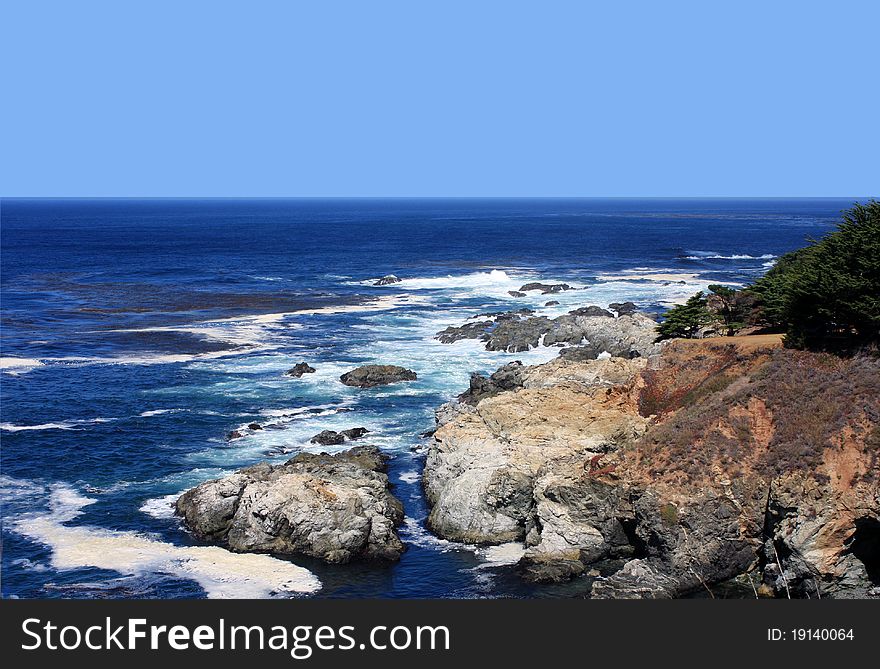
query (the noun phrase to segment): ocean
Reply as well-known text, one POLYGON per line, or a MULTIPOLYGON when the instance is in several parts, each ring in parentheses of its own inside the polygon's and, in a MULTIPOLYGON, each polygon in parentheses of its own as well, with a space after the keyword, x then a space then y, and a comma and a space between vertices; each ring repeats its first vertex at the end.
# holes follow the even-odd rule
POLYGON ((526 585, 512 570, 521 547, 474 548, 437 539, 424 528, 427 508, 420 482, 423 453, 435 408, 466 389, 470 372, 490 372, 511 359, 535 364, 555 358, 559 349, 543 347, 519 354, 487 352, 474 340, 441 345, 432 335, 482 312, 527 307, 553 317, 579 306, 633 300, 643 310, 659 312, 713 283, 741 285, 765 273, 780 255, 830 231, 851 200, 576 199, 218 200, 6 200, 0 202, 0 279, 2 283, 2 373, 0 377, 0 474, 2 478, 2 595, 6 597, 152 598, 262 596, 471 598, 579 596, 589 589, 586 579, 563 585, 526 585), (282 462, 301 450, 334 450, 308 443, 322 429, 369 428, 360 443, 376 444, 391 456, 388 475, 407 513, 400 535, 409 548, 398 564, 328 566, 314 560, 241 555, 199 545, 171 514, 171 499, 194 484, 260 461, 282 462), (417 371, 418 381, 371 389, 350 388, 337 381, 340 374, 364 363, 398 364, 417 371), (568 283, 582 290, 514 298, 507 293, 532 280, 568 283), (318 370, 297 380, 283 372, 302 360, 318 370), (402 282, 376 287, 377 277, 397 275, 402 282), (245 437, 227 442, 226 434, 241 428, 245 437), (243 429, 255 421, 263 430, 243 429))

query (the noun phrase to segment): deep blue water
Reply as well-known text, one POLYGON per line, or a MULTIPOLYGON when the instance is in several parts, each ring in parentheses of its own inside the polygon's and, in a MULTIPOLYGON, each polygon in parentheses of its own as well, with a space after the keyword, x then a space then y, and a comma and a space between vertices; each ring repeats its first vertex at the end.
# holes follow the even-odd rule
POLYGON ((420 484, 422 433, 433 425, 433 409, 465 389, 470 371, 488 372, 512 358, 537 363, 556 355, 550 348, 513 355, 486 352, 472 341, 443 346, 431 338, 435 332, 485 310, 529 306, 553 316, 578 306, 632 299, 645 309, 660 310, 713 282, 743 283, 763 273, 779 255, 829 231, 849 200, 6 200, 2 202, 2 372, 0 469, 4 488, 2 590, 5 597, 194 597, 207 593, 198 577, 127 557, 125 540, 144 535, 154 540, 155 551, 194 543, 169 512, 169 497, 199 482, 262 459, 285 461, 319 431, 363 425, 372 431, 364 443, 376 443, 392 455, 389 474, 408 516, 401 534, 410 547, 398 565, 329 567, 309 560, 294 560, 321 579, 320 597, 456 597, 573 595, 587 588, 586 582, 554 587, 526 586, 487 552, 438 541, 423 529, 427 511, 420 484), (418 382, 370 390, 350 389, 337 381, 339 374, 367 361, 402 364, 418 372, 418 382), (562 293, 558 307, 544 307, 547 297, 511 298, 506 292, 534 279, 565 281, 586 289, 562 293), (255 420, 268 428, 227 443, 225 433, 255 420), (283 371, 302 360, 319 370, 298 380, 283 377, 283 371), (404 282, 375 288, 371 280, 393 272, 404 282), (68 535, 63 528, 86 528, 68 535))

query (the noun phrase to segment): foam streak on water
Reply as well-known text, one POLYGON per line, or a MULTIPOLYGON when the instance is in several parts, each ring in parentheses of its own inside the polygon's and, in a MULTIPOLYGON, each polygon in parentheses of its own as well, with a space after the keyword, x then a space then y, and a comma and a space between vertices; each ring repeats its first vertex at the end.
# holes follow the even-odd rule
POLYGON ((157 573, 171 574, 195 580, 205 591, 208 598, 250 598, 313 593, 321 587, 318 579, 306 570, 291 563, 264 555, 236 554, 217 547, 180 547, 136 533, 104 530, 92 527, 67 525, 81 514, 83 508, 96 500, 85 497, 66 485, 55 485, 51 490, 49 512, 26 515, 14 524, 15 531, 28 538, 50 547, 52 551, 51 565, 61 571, 90 567, 115 571, 123 574, 136 576, 157 573))

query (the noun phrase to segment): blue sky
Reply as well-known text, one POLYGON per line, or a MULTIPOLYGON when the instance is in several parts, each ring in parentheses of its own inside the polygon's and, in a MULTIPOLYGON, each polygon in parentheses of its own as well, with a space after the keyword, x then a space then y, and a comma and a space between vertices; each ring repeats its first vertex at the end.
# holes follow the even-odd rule
POLYGON ((0 194, 8 196, 860 196, 877 194, 880 181, 878 1, 607 2, 337 1, 307 2, 94 2, 2 1, 0 48, 2 74, 0 194))

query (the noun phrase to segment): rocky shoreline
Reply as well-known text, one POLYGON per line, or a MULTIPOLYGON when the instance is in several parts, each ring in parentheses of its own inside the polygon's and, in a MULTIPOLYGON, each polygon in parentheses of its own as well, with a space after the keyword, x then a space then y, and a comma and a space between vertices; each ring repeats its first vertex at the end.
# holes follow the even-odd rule
POLYGON ((506 366, 488 378, 472 380, 469 392, 437 411, 437 428, 427 454, 423 485, 432 508, 428 525, 441 537, 479 545, 522 540, 527 548, 517 568, 526 580, 555 583, 589 573, 596 577, 591 594, 595 598, 675 598, 738 577, 751 585, 755 595, 805 597, 880 597, 880 494, 877 445, 880 416, 880 363, 874 358, 842 360, 828 356, 708 340, 670 343, 647 358, 577 361, 564 357, 535 367, 506 366), (811 424, 800 411, 812 403, 822 417, 811 424))
MULTIPOLYGON (((442 344, 471 339, 483 342, 487 350, 525 351, 538 346, 559 346, 559 357, 541 365, 506 364, 488 376, 474 373, 464 393, 438 408, 425 459, 423 485, 430 508, 427 527, 442 539, 481 546, 520 541, 526 549, 516 568, 526 581, 548 583, 590 576, 592 598, 677 598, 737 578, 759 597, 880 597, 880 361, 870 357, 846 359, 782 349, 777 338, 741 337, 656 343, 656 322, 629 302, 579 308, 552 319, 525 309, 481 315, 436 334, 442 344)), ((397 560, 405 547, 396 531, 404 516, 383 469, 387 458, 375 446, 360 446, 334 455, 302 453, 282 465, 259 464, 191 489, 178 499, 175 509, 196 537, 236 550, 312 556, 336 564, 361 559, 397 560)), ((418 379, 413 371, 393 365, 368 365, 342 375, 340 382, 363 388, 418 379)), ((314 435, 312 443, 336 446, 368 434, 365 427, 314 435)), ((522 286, 550 294, 572 288, 564 284, 522 286)), ((307 363, 298 364, 291 375, 310 373, 307 363)))

